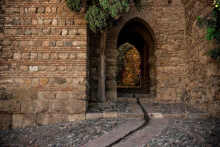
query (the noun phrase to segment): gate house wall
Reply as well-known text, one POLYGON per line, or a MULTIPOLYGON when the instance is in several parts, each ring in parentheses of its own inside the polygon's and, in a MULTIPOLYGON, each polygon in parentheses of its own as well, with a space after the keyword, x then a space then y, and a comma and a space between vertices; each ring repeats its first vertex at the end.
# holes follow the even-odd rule
POLYGON ((83 16, 73 13, 67 8, 64 0, 0 0, 0 17, 1 21, 0 28, 0 47, 1 51, 0 80, 1 95, 0 106, 0 120, 3 128, 11 127, 23 127, 31 125, 36 125, 54 123, 64 121, 72 121, 80 119, 85 119, 86 103, 86 93, 87 61, 87 27, 83 16))
MULTIPOLYGON (((98 59, 99 55, 98 36, 88 32, 86 23, 83 16, 72 12, 67 9, 64 0, 0 0, 0 112, 0 128, 6 129, 12 127, 14 128, 55 123, 65 121, 72 121, 85 119, 85 115, 87 104, 87 99, 93 100, 97 100, 98 59), (90 85, 87 84, 88 73, 90 85), (86 90, 90 91, 89 96, 86 90)), ((204 48, 209 49, 214 44, 204 41, 205 29, 200 29, 196 27, 196 17, 206 12, 207 6, 205 0, 172 0, 170 4, 167 0, 143 0, 143 11, 139 12, 133 8, 130 13, 122 17, 116 26, 109 30, 107 37, 106 62, 106 95, 108 99, 117 100, 117 87, 115 79, 117 49, 117 41, 120 31, 127 22, 134 18, 138 18, 145 22, 154 39, 154 46, 151 50, 149 61, 150 66, 151 90, 150 97, 159 101, 171 102, 183 101, 200 107, 204 110, 210 112, 215 115, 219 114, 220 97, 219 88, 219 65, 210 61, 208 57, 204 56, 204 48)))
POLYGON ((119 21, 118 25, 111 29, 108 34, 107 51, 106 50, 107 62, 106 70, 107 78, 106 84, 107 90, 107 97, 110 99, 117 97, 117 87, 115 79, 115 74, 111 71, 116 69, 115 63, 117 55, 117 50, 116 52, 118 36, 121 30, 126 23, 135 18, 139 19, 145 22, 147 28, 151 33, 154 40, 154 47, 148 49, 150 55, 149 59, 150 81, 150 93, 149 97, 167 101, 176 101, 180 100, 181 90, 183 86, 183 82, 186 77, 186 56, 184 40, 185 20, 185 16, 183 4, 182 5, 181 0, 176 0, 169 3, 165 0, 148 0, 143 2, 143 11, 139 12, 135 9, 132 9, 129 14, 127 14, 119 21))

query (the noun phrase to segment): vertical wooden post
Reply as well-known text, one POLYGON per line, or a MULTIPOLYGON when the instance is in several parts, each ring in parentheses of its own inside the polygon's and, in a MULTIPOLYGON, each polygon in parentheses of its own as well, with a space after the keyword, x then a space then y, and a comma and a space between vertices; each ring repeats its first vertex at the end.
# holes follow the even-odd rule
POLYGON ((99 67, 100 65, 99 72, 98 87, 98 98, 101 102, 105 102, 106 101, 105 86, 105 76, 106 78, 105 73, 105 56, 106 40, 106 31, 102 31, 104 32, 101 32, 100 45, 100 61, 99 65, 100 63, 99 67))

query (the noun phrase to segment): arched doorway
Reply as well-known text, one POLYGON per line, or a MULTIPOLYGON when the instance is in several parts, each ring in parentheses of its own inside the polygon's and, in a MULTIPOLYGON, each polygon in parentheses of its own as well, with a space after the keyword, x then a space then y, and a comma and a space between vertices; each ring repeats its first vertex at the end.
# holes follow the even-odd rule
POLYGON ((129 43, 123 43, 118 49, 119 55, 118 53, 117 62, 117 75, 116 79, 117 83, 117 86, 121 88, 137 88, 141 86, 141 79, 140 81, 141 73, 141 65, 140 67, 141 62, 141 58, 140 53, 136 47, 129 43))
MULTIPOLYGON (((155 97, 156 93, 156 57, 154 53, 155 45, 155 41, 154 34, 150 26, 143 20, 139 18, 133 18, 132 20, 119 22, 119 24, 111 29, 108 33, 107 38, 105 54, 106 57, 105 62, 106 63, 105 70, 105 85, 106 99, 112 101, 117 100, 117 97, 125 96, 132 97, 134 93, 137 95, 143 95, 148 97, 155 97), (117 79, 117 60, 118 48, 125 43, 128 43, 135 47, 135 52, 137 51, 140 56, 140 73, 139 82, 135 82, 135 84, 127 85, 119 85, 117 79)), ((100 41, 100 35, 95 33, 89 32, 89 38, 88 40, 90 49, 89 50, 89 62, 88 66, 89 70, 89 101, 98 101, 99 98, 98 93, 98 79, 100 78, 99 74, 100 70, 100 62, 99 60, 100 54, 99 50, 100 46, 99 39, 100 41)))
MULTIPOLYGON (((150 63, 152 53, 153 55, 154 41, 151 30, 149 30, 148 25, 142 20, 138 18, 134 18, 126 23, 121 30, 118 36, 117 43, 117 48, 119 53, 118 55, 123 57, 118 57, 121 58, 126 58, 126 52, 125 54, 121 54, 121 49, 119 48, 125 44, 129 44, 135 47, 132 48, 135 48, 137 52, 133 51, 133 56, 129 56, 134 58, 134 54, 138 52, 139 56, 140 56, 140 66, 138 66, 139 62, 138 60, 129 59, 131 60, 129 61, 133 61, 133 66, 129 66, 135 68, 130 70, 138 72, 139 68, 140 68, 139 76, 136 72, 136 74, 140 77, 132 77, 135 79, 140 78, 135 82, 137 83, 124 84, 120 84, 119 80, 123 81, 125 77, 121 77, 121 79, 117 79, 117 93, 118 97, 137 95, 151 94, 152 79, 151 81, 152 70, 152 66, 150 63)), ((124 73, 127 72, 125 68, 117 73, 117 75, 127 75, 124 73)), ((130 74, 130 77, 135 76, 130 74)), ((121 61, 117 60, 117 62, 123 62, 121 61)), ((121 64, 119 63, 116 65, 118 66, 121 64)), ((121 67, 117 67, 117 69, 119 68, 121 67)), ((128 73, 127 76, 129 76, 128 73)), ((131 78, 130 81, 132 81, 131 78)))

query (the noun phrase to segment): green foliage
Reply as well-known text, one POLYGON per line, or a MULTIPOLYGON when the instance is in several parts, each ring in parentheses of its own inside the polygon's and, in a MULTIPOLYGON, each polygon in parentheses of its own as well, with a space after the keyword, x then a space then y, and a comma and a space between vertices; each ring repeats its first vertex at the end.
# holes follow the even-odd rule
POLYGON ((106 13, 107 14, 111 16, 113 18, 117 17, 120 13, 127 12, 129 11, 129 4, 128 0, 121 0, 123 1, 117 0, 110 0, 112 1, 106 0, 99 0, 100 6, 106 13))
POLYGON ((213 40, 214 39, 214 35, 216 30, 217 29, 210 27, 207 28, 206 39, 209 40, 213 40))
POLYGON ((129 43, 125 43, 121 45, 118 49, 117 64, 117 69, 116 73, 117 77, 116 76, 117 81, 121 81, 119 80, 123 78, 121 76, 120 74, 124 68, 124 64, 123 63, 125 59, 125 54, 131 49, 136 47, 129 43))
POLYGON ((220 0, 214 0, 215 7, 220 11, 220 0))
MULTIPOLYGON (((113 22, 119 18, 121 14, 126 13, 130 10, 130 3, 132 0, 87 0, 88 8, 87 8, 85 17, 88 23, 90 29, 94 32, 101 31, 107 28, 108 27, 112 26, 113 22)), ((67 0, 67 5, 71 10, 76 11, 80 11, 82 3, 82 0, 67 0)), ((141 0, 133 0, 134 2, 139 11, 141 7, 141 0)))
POLYGON ((91 5, 86 13, 86 19, 88 23, 91 30, 95 32, 102 30, 103 30, 109 26, 111 26, 112 23, 121 13, 128 12, 130 7, 129 6, 129 1, 127 0, 98 0, 98 5, 91 5), (96 13, 95 12, 100 14, 98 15, 93 15, 96 13))
POLYGON ((88 9, 85 17, 88 22, 89 28, 94 32, 98 31, 96 30, 101 30, 107 26, 107 21, 108 17, 104 11, 95 5, 92 6, 88 8, 90 9, 88 9))
POLYGON ((81 10, 81 0, 67 0, 66 3, 67 1, 67 6, 72 10, 78 12, 81 10))
POLYGON ((216 0, 218 1, 215 1, 215 7, 211 13, 211 14, 203 18, 199 17, 197 19, 198 25, 201 26, 206 26, 207 31, 206 34, 206 39, 209 40, 215 40, 217 44, 217 48, 212 49, 207 52, 207 55, 216 60, 220 61, 220 25, 219 19, 220 11, 219 3, 220 5, 220 0, 216 0))
POLYGON ((208 51, 207 54, 209 56, 214 59, 218 61, 220 61, 220 48, 215 48, 213 49, 208 51))
POLYGON ((205 21, 203 17, 202 19, 199 15, 197 18, 197 24, 199 27, 203 27, 206 21, 206 19, 205 21))

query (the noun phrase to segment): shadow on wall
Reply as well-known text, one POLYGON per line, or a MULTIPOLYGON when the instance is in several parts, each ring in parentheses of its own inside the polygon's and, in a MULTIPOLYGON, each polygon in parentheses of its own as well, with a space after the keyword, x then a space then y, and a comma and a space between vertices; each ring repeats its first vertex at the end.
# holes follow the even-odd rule
MULTIPOLYGON (((7 129, 12 127, 12 114, 11 116, 10 112, 5 112, 3 109, 4 101, 7 101, 12 95, 7 90, 6 92, 7 85, 2 79, 1 75, 0 77, 0 119, 0 129, 7 129)), ((2 58, 3 56, 3 48, 4 30, 4 26, 5 20, 4 15, 4 11, 2 7, 4 4, 4 0, 0 0, 0 72, 7 70, 9 66, 8 65, 6 61, 2 58)))

